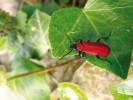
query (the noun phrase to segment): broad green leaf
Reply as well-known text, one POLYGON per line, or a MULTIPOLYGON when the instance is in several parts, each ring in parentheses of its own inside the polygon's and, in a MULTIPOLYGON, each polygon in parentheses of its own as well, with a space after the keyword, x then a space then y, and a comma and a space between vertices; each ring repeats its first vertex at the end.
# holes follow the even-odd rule
MULTIPOLYGON (((88 0, 88 1, 84 9, 72 8, 63 9, 58 11, 53 14, 51 18, 49 32, 49 36, 51 47, 52 53, 54 57, 61 57, 69 51, 69 49, 70 41, 69 41, 64 33, 64 29, 66 32, 72 40, 73 43, 75 43, 73 39, 74 37, 76 40, 81 39, 84 41, 86 41, 90 40, 91 42, 95 42, 101 37, 105 37, 109 35, 111 31, 112 33, 111 37, 107 40, 102 41, 110 47, 111 51, 110 55, 106 58, 113 64, 111 64, 105 61, 97 59, 95 56, 90 55, 86 54, 85 56, 86 60, 92 63, 93 64, 113 73, 124 79, 128 76, 127 75, 131 59, 132 47, 133 47, 132 42, 133 44, 133 33, 132 35, 133 29, 133 23, 132 16, 131 16, 133 12, 133 1, 129 0, 108 1, 100 0, 88 0)), ((67 56, 78 54, 77 53, 79 52, 73 51, 72 53, 67 56)))
MULTIPOLYGON (((50 92, 50 90, 44 78, 44 75, 32 75, 34 76, 29 76, 17 79, 15 79, 11 81, 8 83, 13 90, 17 92, 22 94, 23 96, 27 98, 27 100, 50 100, 49 94, 50 92)), ((13 68, 13 72, 11 72, 15 75, 29 72, 37 70, 42 69, 42 66, 35 63, 25 58, 19 58, 18 60, 14 61, 12 66, 13 68)))
POLYGON ((58 88, 57 89, 57 96, 62 100, 88 100, 87 96, 85 94, 78 86, 78 85, 72 83, 64 82, 65 83, 60 83, 58 88))
POLYGON ((17 50, 17 48, 13 46, 11 46, 8 42, 8 41, 7 37, 0 37, 0 54, 3 54, 9 52, 13 52, 17 50))
POLYGON ((33 58, 36 58, 41 59, 45 54, 49 48, 48 41, 48 28, 50 17, 46 14, 38 10, 36 10, 29 20, 27 26, 25 38, 25 44, 30 48, 30 52, 31 52, 33 58))
POLYGON ((15 92, 8 87, 7 84, 6 78, 3 72, 1 70, 0 73, 0 100, 25 100, 27 99, 23 96, 15 92))
POLYGON ((18 11, 16 17, 19 28, 24 32, 25 32, 26 28, 27 15, 26 13, 22 11, 18 11))
POLYGON ((132 100, 133 98, 133 86, 132 88, 133 84, 133 79, 126 81, 121 83, 113 84, 109 86, 109 89, 113 96, 115 100, 132 100))

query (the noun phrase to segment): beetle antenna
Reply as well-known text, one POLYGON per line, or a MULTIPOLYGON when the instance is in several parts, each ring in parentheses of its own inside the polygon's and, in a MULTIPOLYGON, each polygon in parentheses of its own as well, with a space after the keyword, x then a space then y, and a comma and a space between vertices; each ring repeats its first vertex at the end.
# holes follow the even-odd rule
POLYGON ((67 55, 73 51, 74 50, 71 50, 68 52, 59 59, 61 60, 62 59, 67 55))
POLYGON ((71 44, 73 44, 70 38, 67 34, 65 30, 64 31, 65 34, 69 40, 71 44))

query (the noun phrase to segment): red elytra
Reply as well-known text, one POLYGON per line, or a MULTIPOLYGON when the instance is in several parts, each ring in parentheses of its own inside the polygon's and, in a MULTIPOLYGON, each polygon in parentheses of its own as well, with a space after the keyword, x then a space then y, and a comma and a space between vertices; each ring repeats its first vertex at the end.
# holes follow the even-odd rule
POLYGON ((84 53, 92 55, 94 55, 99 59, 109 62, 110 64, 112 63, 105 58, 106 59, 99 58, 102 57, 107 57, 110 53, 110 48, 105 44, 100 42, 101 39, 108 39, 111 35, 112 32, 110 33, 108 37, 102 37, 97 40, 97 42, 92 42, 86 41, 82 42, 81 38, 80 41, 81 42, 77 44, 73 44, 71 40, 67 34, 66 33, 65 31, 65 33, 66 35, 70 42, 70 48, 71 50, 67 53, 64 55, 63 55, 61 59, 63 58, 74 50, 77 50, 78 51, 80 56, 81 56, 81 52, 82 52, 82 56, 84 56, 84 53))
POLYGON ((78 43, 76 46, 77 51, 81 51, 87 54, 95 55, 98 56, 105 57, 109 55, 110 53, 110 48, 106 45, 104 43, 98 42, 87 42, 89 41, 86 42, 78 43))

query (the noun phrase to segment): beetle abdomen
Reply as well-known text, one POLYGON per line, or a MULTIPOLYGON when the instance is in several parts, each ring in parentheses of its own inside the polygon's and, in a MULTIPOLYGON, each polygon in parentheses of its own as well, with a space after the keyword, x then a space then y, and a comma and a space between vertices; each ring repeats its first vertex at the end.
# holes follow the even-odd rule
POLYGON ((85 52, 87 54, 96 55, 97 56, 101 56, 105 57, 109 55, 110 51, 110 48, 106 45, 104 43, 96 42, 84 42, 77 44, 77 50, 80 51, 85 52))

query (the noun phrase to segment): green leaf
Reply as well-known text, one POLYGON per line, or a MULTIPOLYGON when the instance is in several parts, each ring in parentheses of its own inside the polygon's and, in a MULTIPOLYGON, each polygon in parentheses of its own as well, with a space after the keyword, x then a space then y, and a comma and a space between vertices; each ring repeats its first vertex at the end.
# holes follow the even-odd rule
POLYGON ((17 93, 12 90, 10 90, 12 89, 8 87, 7 84, 6 78, 3 72, 1 70, 0 72, 0 100, 26 100, 26 98, 20 94, 17 93))
POLYGON ((0 37, 0 54, 3 54, 9 52, 13 52, 17 50, 17 48, 13 46, 11 46, 8 42, 8 41, 7 37, 0 37))
POLYGON ((88 100, 87 96, 85 94, 78 86, 78 85, 72 83, 64 82, 65 83, 60 83, 58 88, 57 89, 57 93, 58 97, 62 100, 88 100))
POLYGON ((22 11, 18 11, 16 17, 19 28, 24 32, 25 32, 26 28, 27 15, 26 13, 22 11))
POLYGON ((29 20, 27 26, 25 38, 25 43, 30 49, 31 54, 33 58, 41 59, 45 54, 49 48, 48 39, 48 28, 50 17, 46 14, 38 10, 36 10, 29 20))
POLYGON ((22 57, 19 58, 18 58, 14 61, 13 61, 12 65, 15 70, 17 73, 15 74, 27 73, 27 72, 39 70, 45 68, 43 66, 33 62, 26 58, 22 57), (21 72, 20 69, 20 68, 23 69, 21 72), (24 69, 25 69, 26 70, 24 70, 24 69))
POLYGON ((113 96, 115 100, 132 100, 133 98, 133 86, 132 88, 133 84, 133 79, 126 81, 121 83, 113 84, 109 86, 109 89, 113 96))
MULTIPOLYGON (((73 39, 74 37, 76 40, 81 39, 84 41, 88 41, 89 40, 92 42, 96 42, 98 38, 108 36, 111 31, 112 33, 111 37, 107 40, 102 41, 110 47, 111 51, 110 55, 106 58, 113 64, 111 64, 105 61, 97 59, 96 57, 91 55, 85 54, 85 59, 95 65, 100 67, 117 75, 124 79, 128 76, 127 75, 131 59, 132 47, 133 47, 132 42, 133 44, 133 33, 132 35, 133 29, 133 23, 132 16, 131 16, 133 12, 133 1, 127 0, 112 1, 96 0, 88 0, 88 1, 84 9, 72 8, 63 9, 58 11, 53 14, 51 18, 49 32, 49 36, 51 47, 52 53, 54 57, 61 57, 69 51, 70 42, 69 41, 64 33, 64 29, 66 32, 72 40, 73 43, 75 43, 73 39)), ((77 54, 79 52, 73 51, 68 56, 77 54)))
POLYGON ((10 18, 9 13, 6 12, 1 9, 0 10, 0 31, 1 31, 8 28, 7 26, 8 26, 11 20, 11 16, 10 18))
POLYGON ((27 18, 29 19, 35 11, 37 9, 41 10, 43 6, 42 3, 37 3, 33 5, 30 5, 24 4, 22 10, 23 11, 27 14, 27 18))
MULTIPOLYGON (((45 80, 44 79, 44 75, 32 75, 34 76, 22 77, 24 78, 15 79, 11 81, 8 83, 13 90, 21 94, 25 97, 28 99, 26 100, 50 100, 49 94, 50 92, 50 90, 45 80)), ((28 59, 24 58, 20 58, 18 59, 15 61, 14 61, 12 66, 13 70, 13 75, 15 75, 29 72, 42 69, 42 66, 37 64, 33 62, 28 59)))

